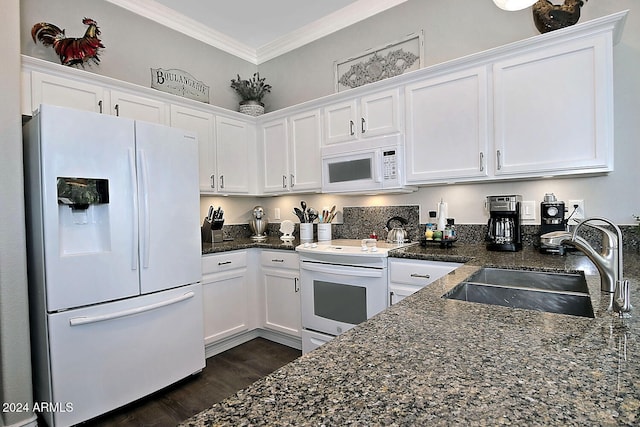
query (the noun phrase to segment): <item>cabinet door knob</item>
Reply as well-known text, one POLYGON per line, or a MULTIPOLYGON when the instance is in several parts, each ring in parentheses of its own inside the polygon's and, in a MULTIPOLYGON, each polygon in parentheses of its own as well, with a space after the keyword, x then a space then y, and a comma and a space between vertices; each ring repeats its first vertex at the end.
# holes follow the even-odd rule
POLYGON ((389 306, 393 305, 393 299, 394 293, 395 292, 391 291, 389 293, 389 306))
POLYGON ((484 171, 484 156, 483 152, 480 152, 480 156, 479 154, 480 160, 480 171, 484 171))
POLYGON ((501 159, 501 154, 500 150, 497 150, 496 154, 497 158, 497 170, 501 170, 502 166, 501 159))
POLYGON ((294 280, 294 290, 296 293, 300 291, 299 282, 299 278, 295 277, 294 280))
POLYGON ((218 262, 218 264, 219 266, 231 264, 233 262, 231 261, 224 261, 222 262, 218 262))
POLYGON ((425 274, 412 273, 410 276, 414 278, 422 278, 429 279, 431 275, 425 274))
POLYGON ((219 178, 220 182, 220 189, 224 189, 224 176, 222 175, 221 174, 219 178))
POLYGON ((291 188, 293 188, 295 184, 295 176, 292 174, 290 174, 290 184, 291 188))
POLYGON ((215 189, 215 176, 213 173, 210 177, 211 182, 210 184, 211 188, 215 189))
POLYGON ((116 116, 119 116, 119 104, 116 104, 114 107, 116 114, 116 116))
POLYGON ((286 175, 283 175, 282 178, 282 188, 287 188, 287 179, 286 175))
POLYGON ((350 122, 350 134, 352 137, 355 133, 354 127, 354 123, 351 119, 350 122))
POLYGON ((366 131, 365 126, 365 122, 366 124, 365 118, 361 118, 361 133, 365 133, 366 131))
POLYGON ((99 102, 98 100, 99 112, 101 115, 103 111, 102 105, 103 107, 103 102, 101 99, 99 102))

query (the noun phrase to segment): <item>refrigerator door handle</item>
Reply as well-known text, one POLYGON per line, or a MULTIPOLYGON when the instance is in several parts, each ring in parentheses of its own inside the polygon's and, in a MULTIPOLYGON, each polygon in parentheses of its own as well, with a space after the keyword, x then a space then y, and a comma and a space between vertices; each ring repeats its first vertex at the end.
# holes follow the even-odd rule
POLYGON ((131 270, 137 270, 138 266, 138 200, 136 186, 136 172, 135 155, 134 151, 131 147, 128 151, 131 182, 132 188, 132 210, 133 220, 132 235, 131 270))
POLYGON ((144 215, 143 222, 143 245, 142 249, 143 253, 142 268, 149 268, 150 248, 150 214, 149 201, 148 180, 147 163, 144 150, 138 150, 140 164, 141 178, 141 191, 143 202, 144 215))
POLYGON ((153 310, 170 305, 193 298, 195 294, 193 291, 189 291, 180 296, 156 303, 130 309, 97 316, 82 316, 70 318, 69 321, 70 326, 76 326, 105 321, 116 319, 153 310))

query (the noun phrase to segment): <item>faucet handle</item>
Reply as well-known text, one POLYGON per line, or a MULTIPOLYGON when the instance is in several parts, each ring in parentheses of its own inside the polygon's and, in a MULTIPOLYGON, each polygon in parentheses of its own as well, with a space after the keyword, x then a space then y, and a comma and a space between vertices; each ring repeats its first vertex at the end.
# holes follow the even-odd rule
POLYGON ((627 318, 631 317, 630 310, 631 312, 632 306, 630 300, 630 295, 629 280, 617 280, 615 286, 613 302, 613 306, 614 312, 618 313, 619 317, 627 318))

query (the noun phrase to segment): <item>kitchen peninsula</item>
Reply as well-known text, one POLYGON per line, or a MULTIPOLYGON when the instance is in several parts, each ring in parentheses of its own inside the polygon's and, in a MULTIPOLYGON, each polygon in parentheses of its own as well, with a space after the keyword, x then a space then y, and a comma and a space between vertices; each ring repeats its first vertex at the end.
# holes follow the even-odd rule
POLYGON ((638 425, 640 408, 639 313, 640 254, 635 247, 625 251, 625 276, 630 279, 633 310, 631 319, 616 319, 606 312, 609 298, 602 296, 595 268, 585 256, 573 253, 563 257, 538 254, 532 247, 516 253, 489 252, 480 244, 460 244, 449 250, 416 246, 392 251, 391 257, 446 261, 468 260, 465 265, 312 352, 305 355, 226 400, 186 421, 183 426, 228 425, 499 425, 638 425), (596 319, 521 310, 443 299, 442 295, 482 266, 585 271, 596 319))

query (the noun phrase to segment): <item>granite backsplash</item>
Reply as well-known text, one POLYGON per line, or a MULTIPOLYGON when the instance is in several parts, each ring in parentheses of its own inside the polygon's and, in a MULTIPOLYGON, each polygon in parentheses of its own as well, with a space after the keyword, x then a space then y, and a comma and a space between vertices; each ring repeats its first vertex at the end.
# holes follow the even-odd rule
MULTIPOLYGON (((372 232, 376 233, 379 239, 385 239, 387 234, 385 227, 390 218, 398 216, 407 220, 406 229, 412 241, 418 241, 424 234, 426 224, 420 222, 420 208, 416 205, 403 206, 346 207, 344 207, 342 213, 343 223, 333 223, 332 234, 333 239, 361 239, 369 236, 372 232)), ((487 229, 487 224, 461 224, 455 223, 459 241, 463 243, 483 243, 487 229)), ((623 236, 624 248, 640 250, 640 231, 638 226, 620 226, 623 236)), ((539 246, 540 225, 522 225, 523 246, 539 246)), ((252 234, 248 224, 240 225, 225 225, 223 229, 224 237, 228 239, 248 237, 252 234)), ((584 227, 579 234, 597 248, 600 243, 600 232, 589 227, 584 227)), ((268 225, 267 234, 274 236, 279 236, 280 223, 272 223, 268 225)), ((299 223, 295 223, 294 235, 299 236, 299 223)), ((317 240, 317 227, 314 226, 314 239, 317 240)))

